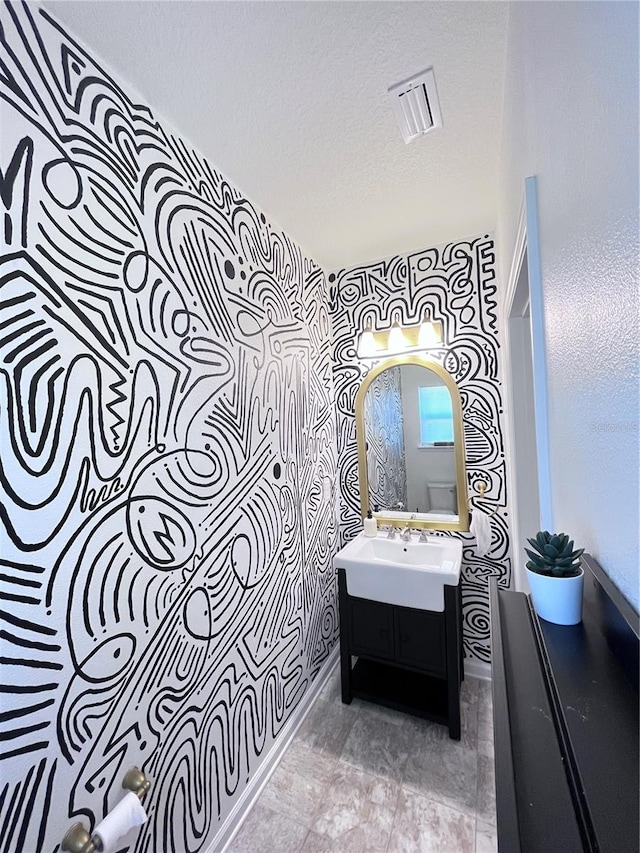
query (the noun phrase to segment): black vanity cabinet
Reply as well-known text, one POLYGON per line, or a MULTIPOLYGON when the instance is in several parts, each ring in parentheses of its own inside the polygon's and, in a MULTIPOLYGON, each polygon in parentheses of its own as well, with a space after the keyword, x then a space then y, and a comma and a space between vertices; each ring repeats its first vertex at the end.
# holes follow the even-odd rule
POLYGON ((444 586, 445 608, 443 612, 434 612, 392 605, 348 595, 345 569, 338 569, 341 657, 342 701, 348 705, 355 696, 448 725, 451 738, 460 739, 460 685, 462 677, 462 631, 460 586, 444 586), (352 657, 358 657, 354 665, 352 657))

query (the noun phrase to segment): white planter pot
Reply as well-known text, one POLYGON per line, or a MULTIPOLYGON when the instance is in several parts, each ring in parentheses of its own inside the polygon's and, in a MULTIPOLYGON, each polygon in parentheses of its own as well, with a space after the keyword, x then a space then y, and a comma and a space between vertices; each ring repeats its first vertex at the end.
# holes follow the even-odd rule
POLYGON ((541 575, 526 569, 527 577, 535 609, 539 617, 556 624, 565 625, 574 625, 581 622, 584 579, 584 573, 582 569, 577 577, 561 578, 541 575))

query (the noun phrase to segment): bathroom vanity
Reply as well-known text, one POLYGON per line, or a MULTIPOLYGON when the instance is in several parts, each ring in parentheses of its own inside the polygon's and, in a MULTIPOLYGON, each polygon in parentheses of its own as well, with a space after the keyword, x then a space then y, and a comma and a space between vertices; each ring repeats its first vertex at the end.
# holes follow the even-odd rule
POLYGON ((372 511, 376 520, 388 530, 373 537, 357 535, 333 559, 339 586, 342 698, 347 705, 355 696, 447 725, 451 739, 460 739, 460 687, 463 674, 461 572, 462 539, 433 531, 467 531, 469 526, 461 396, 454 378, 439 364, 419 354, 390 358, 370 368, 356 395, 355 411, 361 510, 363 519, 372 511))
POLYGON ((356 697, 448 725, 450 738, 460 739, 460 686, 463 675, 461 592, 458 573, 458 584, 442 584, 443 611, 431 611, 349 594, 347 570, 337 565, 339 594, 342 702, 349 704, 356 697))

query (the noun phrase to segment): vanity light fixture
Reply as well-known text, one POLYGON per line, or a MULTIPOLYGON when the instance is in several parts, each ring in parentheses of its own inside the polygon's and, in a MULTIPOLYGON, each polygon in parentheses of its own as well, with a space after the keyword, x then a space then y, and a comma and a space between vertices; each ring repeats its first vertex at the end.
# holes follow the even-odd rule
POLYGON ((389 351, 396 352, 400 352, 406 350, 408 345, 408 342, 399 323, 398 315, 397 314, 389 334, 387 348, 389 351))
POLYGON ((372 359, 401 354, 405 352, 415 352, 442 347, 442 324, 438 321, 431 320, 426 311, 423 321, 420 325, 401 326, 399 312, 397 312, 390 330, 375 331, 372 326, 372 321, 369 316, 366 320, 365 329, 360 335, 357 351, 358 357, 364 359, 372 359))

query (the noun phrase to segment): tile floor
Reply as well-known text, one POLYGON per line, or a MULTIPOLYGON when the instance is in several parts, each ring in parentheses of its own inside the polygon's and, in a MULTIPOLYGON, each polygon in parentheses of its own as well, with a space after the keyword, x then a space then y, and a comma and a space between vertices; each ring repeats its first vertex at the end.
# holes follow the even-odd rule
POLYGON ((337 666, 226 853, 323 853, 327 851, 351 853, 496 853, 492 715, 490 683, 467 677, 463 685, 463 730, 460 742, 450 740, 445 727, 358 700, 348 706, 341 704, 339 670, 337 666))

